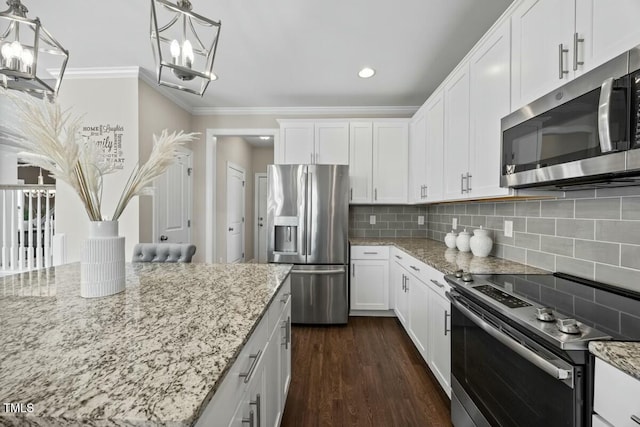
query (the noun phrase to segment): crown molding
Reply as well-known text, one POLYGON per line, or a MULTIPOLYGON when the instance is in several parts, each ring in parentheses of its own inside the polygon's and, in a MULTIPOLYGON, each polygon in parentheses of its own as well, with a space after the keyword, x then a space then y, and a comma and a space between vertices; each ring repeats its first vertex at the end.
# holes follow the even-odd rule
POLYGON ((300 115, 329 116, 342 115, 346 116, 355 115, 404 115, 410 117, 419 109, 419 106, 364 106, 362 107, 196 107, 192 108, 192 114, 197 116, 216 115, 278 115, 293 116, 300 115))
POLYGON ((171 89, 162 87, 158 85, 154 77, 145 70, 140 68, 138 76, 143 81, 154 90, 181 108, 190 114, 193 114, 193 107, 187 104, 174 93, 176 89, 171 89))
MULTIPOLYGON (((94 79, 117 78, 137 78, 140 71, 140 67, 134 66, 130 66, 126 67, 96 67, 74 68, 67 68, 64 73, 64 79, 94 79)), ((53 76, 57 78, 59 74, 59 69, 46 69, 53 76)))

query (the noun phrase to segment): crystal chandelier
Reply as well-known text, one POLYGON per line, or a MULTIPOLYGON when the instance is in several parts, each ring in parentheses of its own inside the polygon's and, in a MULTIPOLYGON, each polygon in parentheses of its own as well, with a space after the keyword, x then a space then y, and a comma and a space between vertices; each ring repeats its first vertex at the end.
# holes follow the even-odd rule
POLYGON ((206 90, 210 82, 218 78, 213 71, 213 65, 219 37, 221 23, 214 21, 192 12, 192 4, 187 0, 178 0, 177 5, 165 0, 151 0, 151 40, 156 66, 158 84, 202 96, 206 90))
POLYGON ((55 95, 58 91, 65 70, 69 55, 68 51, 52 37, 50 33, 42 27, 39 18, 29 19, 25 16, 29 10, 18 0, 7 0, 8 9, 0 13, 0 85, 10 89, 18 90, 39 95, 55 95), (41 76, 46 73, 45 67, 55 70, 52 74, 57 76, 54 83, 50 82, 53 78, 46 79, 41 76))

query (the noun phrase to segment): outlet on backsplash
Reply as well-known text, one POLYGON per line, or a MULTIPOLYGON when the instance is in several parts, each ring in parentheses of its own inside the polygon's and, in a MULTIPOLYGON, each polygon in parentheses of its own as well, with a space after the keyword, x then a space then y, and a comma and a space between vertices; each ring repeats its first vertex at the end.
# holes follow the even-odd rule
POLYGON ((418 218, 418 225, 424 225, 425 223, 425 217, 423 215, 419 215, 418 218))
POLYGON ((507 220, 505 220, 504 223, 504 233, 505 237, 513 237, 513 221, 507 220))
POLYGON ((452 218, 452 229, 455 230, 457 229, 458 221, 458 219, 456 218, 452 218))
POLYGON ((376 223, 376 215, 370 215, 369 219, 369 223, 372 225, 375 225, 376 223))

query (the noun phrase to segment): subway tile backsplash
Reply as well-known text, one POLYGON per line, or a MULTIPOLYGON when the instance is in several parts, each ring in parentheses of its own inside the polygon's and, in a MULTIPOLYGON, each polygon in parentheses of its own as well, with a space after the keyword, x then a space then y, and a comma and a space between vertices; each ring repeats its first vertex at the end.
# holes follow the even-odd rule
POLYGON ((465 228, 469 231, 481 225, 490 230, 494 243, 492 255, 524 263, 552 271, 559 271, 640 291, 640 187, 567 192, 564 197, 553 199, 510 201, 465 202, 428 205, 427 237, 441 241, 451 228, 453 217, 458 219, 458 232, 465 228), (513 222, 513 237, 506 237, 503 232, 505 219, 513 222))
POLYGON ((427 238, 428 208, 424 206, 382 205, 359 205, 357 206, 350 206, 349 213, 349 237, 363 237, 372 238, 381 237, 400 238, 404 237, 427 238), (425 221, 423 225, 418 224, 419 216, 424 216, 425 221), (370 224, 370 219, 371 215, 375 215, 375 224, 370 224))

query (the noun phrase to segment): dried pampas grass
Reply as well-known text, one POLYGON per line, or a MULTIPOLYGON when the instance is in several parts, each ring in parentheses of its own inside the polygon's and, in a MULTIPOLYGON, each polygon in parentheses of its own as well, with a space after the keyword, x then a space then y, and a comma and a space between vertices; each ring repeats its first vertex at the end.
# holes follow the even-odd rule
MULTIPOLYGON (((63 110, 57 102, 46 99, 38 99, 22 93, 16 93, 0 88, 0 96, 10 99, 15 107, 16 119, 14 123, 3 124, 0 128, 0 133, 8 144, 19 150, 19 157, 29 164, 48 170, 54 179, 64 181, 72 187, 79 196, 91 221, 108 220, 102 214, 102 183, 104 175, 115 172, 112 164, 106 162, 96 146, 85 141, 80 134, 82 116, 72 116, 69 110, 63 110)), ((170 132, 165 129, 158 138, 154 134, 154 145, 151 155, 145 164, 135 166, 120 198, 111 220, 118 220, 132 198, 145 192, 154 179, 164 173, 173 163, 182 145, 195 139, 198 133, 170 132)))

